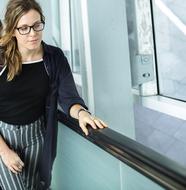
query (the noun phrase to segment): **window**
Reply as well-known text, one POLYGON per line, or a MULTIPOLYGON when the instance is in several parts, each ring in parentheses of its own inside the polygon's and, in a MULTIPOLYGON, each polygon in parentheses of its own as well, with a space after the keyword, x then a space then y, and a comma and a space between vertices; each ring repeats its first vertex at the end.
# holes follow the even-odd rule
POLYGON ((158 69, 159 83, 159 93, 164 96, 167 96, 173 98, 182 100, 186 101, 186 73, 185 69, 186 55, 186 42, 185 44, 186 38, 186 15, 185 8, 186 10, 186 5, 184 0, 179 0, 175 1, 169 0, 153 0, 153 8, 154 22, 155 34, 156 52, 158 69))

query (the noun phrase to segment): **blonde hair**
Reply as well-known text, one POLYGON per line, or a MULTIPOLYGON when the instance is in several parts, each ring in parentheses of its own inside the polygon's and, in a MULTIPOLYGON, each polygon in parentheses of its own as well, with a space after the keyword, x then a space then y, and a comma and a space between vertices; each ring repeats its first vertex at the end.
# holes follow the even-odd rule
POLYGON ((1 20, 0 21, 0 36, 1 38, 1 34, 3 27, 1 20))
POLYGON ((39 4, 34 0, 9 0, 6 10, 3 27, 2 31, 0 31, 1 34, 0 39, 0 46, 3 50, 3 58, 4 64, 6 64, 8 68, 8 70, 7 81, 11 81, 14 77, 20 73, 22 69, 22 58, 17 46, 17 41, 15 37, 13 35, 16 28, 18 22, 22 16, 32 9, 37 11, 40 15, 41 17, 41 21, 45 21, 45 18, 42 12, 42 10, 39 4))

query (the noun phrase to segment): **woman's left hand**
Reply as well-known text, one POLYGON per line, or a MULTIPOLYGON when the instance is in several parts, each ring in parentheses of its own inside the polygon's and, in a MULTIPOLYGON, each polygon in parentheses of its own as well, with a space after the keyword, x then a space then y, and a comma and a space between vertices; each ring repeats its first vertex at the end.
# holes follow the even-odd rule
POLYGON ((96 117, 91 115, 87 112, 85 111, 81 111, 79 114, 79 125, 85 134, 86 135, 88 135, 88 130, 86 126, 87 126, 88 123, 93 129, 102 129, 108 127, 106 123, 105 123, 100 119, 96 117))

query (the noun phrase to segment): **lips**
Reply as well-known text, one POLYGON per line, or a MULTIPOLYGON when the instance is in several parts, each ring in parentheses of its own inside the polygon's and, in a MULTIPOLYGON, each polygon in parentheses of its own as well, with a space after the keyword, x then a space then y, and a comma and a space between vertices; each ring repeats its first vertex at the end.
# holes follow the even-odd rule
POLYGON ((36 42, 39 40, 37 39, 32 39, 34 40, 29 40, 29 42, 33 42, 31 43, 36 42))

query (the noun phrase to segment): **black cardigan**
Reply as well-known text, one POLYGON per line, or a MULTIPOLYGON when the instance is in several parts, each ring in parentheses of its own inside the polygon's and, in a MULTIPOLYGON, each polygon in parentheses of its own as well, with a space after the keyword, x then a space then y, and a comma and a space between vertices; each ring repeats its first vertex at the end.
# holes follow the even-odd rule
POLYGON ((51 180, 51 173, 53 162, 55 158, 56 154, 57 136, 57 107, 58 102, 64 112, 69 116, 69 112, 72 105, 77 104, 81 105, 87 109, 86 105, 82 99, 79 95, 77 91, 73 77, 68 62, 61 49, 53 46, 47 45, 46 43, 42 42, 44 49, 44 56, 43 58, 46 70, 49 76, 50 84, 50 88, 48 96, 46 102, 45 116, 46 126, 46 133, 44 147, 42 155, 39 166, 41 167, 39 168, 41 180, 40 186, 41 184, 41 189, 46 189, 50 186, 51 180))

